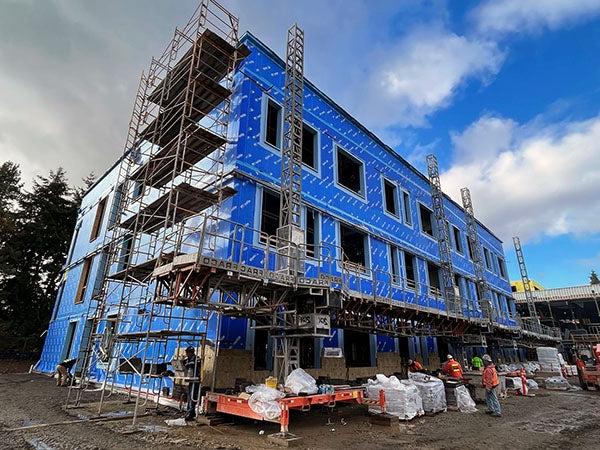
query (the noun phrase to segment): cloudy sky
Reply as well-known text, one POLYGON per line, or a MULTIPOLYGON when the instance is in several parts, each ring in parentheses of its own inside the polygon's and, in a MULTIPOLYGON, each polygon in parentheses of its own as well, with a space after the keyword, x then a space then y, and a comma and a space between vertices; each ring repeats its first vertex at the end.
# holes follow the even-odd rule
MULTIPOLYGON (((265 1, 223 0, 240 18, 242 31, 249 30, 282 55, 286 28, 296 20, 306 31, 306 76, 420 169, 427 153, 436 153, 443 168, 443 190, 458 200, 460 187, 470 186, 477 215, 504 240, 512 278, 518 277, 510 237, 521 235, 531 276, 548 286, 586 283, 590 268, 600 269, 600 0, 483 0, 477 1, 397 0, 265 1)), ((101 174, 121 152, 138 76, 148 65, 150 57, 161 52, 177 24, 183 25, 198 0, 0 0, 0 160, 18 161, 26 180, 62 165, 74 184, 91 171, 101 174)))

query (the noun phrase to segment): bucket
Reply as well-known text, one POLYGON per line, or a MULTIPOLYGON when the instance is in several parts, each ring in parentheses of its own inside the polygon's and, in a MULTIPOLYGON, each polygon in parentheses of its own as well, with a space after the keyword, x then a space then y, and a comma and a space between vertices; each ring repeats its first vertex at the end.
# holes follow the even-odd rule
POLYGON ((265 379, 265 383, 266 387, 272 388, 275 389, 277 388, 277 378, 271 376, 265 379))

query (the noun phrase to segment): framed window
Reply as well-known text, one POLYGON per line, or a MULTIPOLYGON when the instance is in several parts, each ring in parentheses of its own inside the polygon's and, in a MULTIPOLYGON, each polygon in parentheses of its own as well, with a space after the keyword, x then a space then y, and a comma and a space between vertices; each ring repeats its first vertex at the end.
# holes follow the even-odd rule
POLYGON ((360 161, 339 147, 337 147, 337 183, 351 191, 363 197, 364 197, 365 188, 364 177, 364 164, 360 161))
POLYGON ((400 263, 399 252, 398 248, 392 245, 388 245, 389 259, 391 280, 393 283, 400 284, 402 280, 401 281, 400 263))
POLYGON ((137 180, 134 183, 132 195, 133 200, 135 200, 142 196, 144 186, 143 181, 137 180))
POLYGON ((303 124, 302 135, 302 163, 306 166, 314 170, 317 170, 318 164, 318 134, 316 130, 306 124, 303 124))
POLYGON ((412 214, 410 202, 410 196, 408 192, 406 191, 402 191, 402 197, 403 201, 402 202, 404 221, 406 225, 411 226, 412 226, 412 214))
POLYGON ((349 263, 359 267, 357 268, 365 268, 367 264, 367 258, 366 243, 367 237, 364 233, 340 223, 340 245, 343 251, 344 264, 349 263))
POLYGON ((421 226, 421 231, 425 234, 435 239, 433 216, 433 212, 422 204, 419 204, 419 211, 421 226))
POLYGON ((437 296, 441 296, 441 292, 440 275, 439 266, 433 263, 428 261, 427 264, 427 270, 429 283, 430 293, 437 296))
POLYGON ((279 149, 281 148, 282 138, 282 107, 268 97, 266 104, 266 112, 265 110, 266 117, 264 129, 264 141, 268 144, 279 149))
POLYGON ((485 266, 487 270, 492 270, 492 264, 490 251, 486 248, 485 247, 483 248, 484 254, 485 266))
POLYGON ((109 228, 113 227, 120 218, 118 217, 119 211, 120 203, 123 197, 123 193, 124 187, 123 183, 121 183, 116 186, 110 211, 108 221, 108 226, 109 228))
POLYGON ((262 191, 261 211, 260 220, 260 230, 261 232, 260 241, 265 244, 267 240, 267 236, 275 236, 279 226, 280 204, 280 198, 279 194, 274 193, 264 188, 262 191))
POLYGON ((498 257, 498 261, 499 271, 502 278, 507 279, 507 273, 505 261, 502 258, 498 257))
POLYGON ((133 244, 133 235, 128 235, 124 237, 120 251, 119 256, 118 270, 124 270, 131 260, 133 244))
POLYGON ((90 237, 90 242, 94 241, 99 235, 101 228, 106 208, 107 202, 107 197, 102 198, 98 204, 96 209, 96 213, 93 224, 90 237))
POLYGON ((88 257, 83 261, 82 269, 76 294, 74 301, 74 303, 78 304, 83 302, 85 297, 88 285, 93 257, 88 257))
POLYGON ((320 223, 319 218, 320 217, 318 212, 312 208, 306 207, 305 210, 305 227, 306 249, 307 256, 312 257, 318 256, 317 254, 319 246, 319 227, 320 223))
POLYGON ((455 251, 461 254, 464 254, 464 250, 462 238, 460 231, 457 227, 453 225, 452 227, 453 239, 454 247, 455 251))
POLYGON ((398 202, 397 187, 395 184, 384 178, 383 181, 383 193, 384 207, 387 212, 397 217, 398 217, 398 202))
POLYGON ((467 242, 468 257, 472 260, 474 260, 474 246, 469 236, 468 235, 466 240, 467 242))
POLYGON ((416 257, 412 254, 405 251, 404 254, 404 260, 405 276, 407 283, 407 287, 410 288, 415 289, 417 282, 416 257))

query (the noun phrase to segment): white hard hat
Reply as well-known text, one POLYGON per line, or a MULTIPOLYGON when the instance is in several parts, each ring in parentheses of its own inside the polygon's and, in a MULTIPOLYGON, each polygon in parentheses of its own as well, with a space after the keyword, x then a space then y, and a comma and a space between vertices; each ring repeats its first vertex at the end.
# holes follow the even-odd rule
POLYGON ((485 361, 491 362, 492 360, 490 356, 491 355, 485 354, 484 354, 482 358, 485 361))
POLYGON ((453 356, 450 354, 448 354, 447 357, 447 359, 453 359, 453 356))

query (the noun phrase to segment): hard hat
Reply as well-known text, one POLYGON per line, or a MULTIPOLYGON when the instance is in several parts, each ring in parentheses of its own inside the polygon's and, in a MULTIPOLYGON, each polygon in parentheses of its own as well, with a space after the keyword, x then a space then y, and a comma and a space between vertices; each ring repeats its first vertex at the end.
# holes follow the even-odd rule
POLYGON ((412 364, 413 362, 412 358, 411 360, 410 358, 408 361, 408 364, 412 364))
POLYGON ((490 356, 491 355, 485 354, 484 354, 482 358, 485 361, 491 362, 492 360, 490 356))
POLYGON ((453 359, 453 356, 450 354, 448 354, 447 357, 447 359, 453 359))
POLYGON ((186 353, 195 352, 195 348, 191 346, 188 346, 185 350, 186 353))

